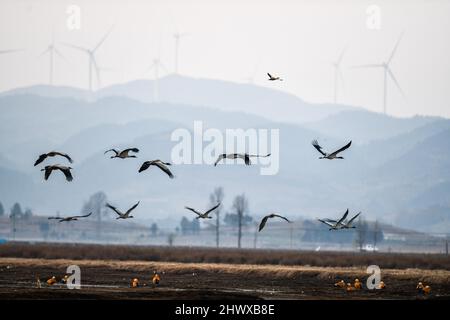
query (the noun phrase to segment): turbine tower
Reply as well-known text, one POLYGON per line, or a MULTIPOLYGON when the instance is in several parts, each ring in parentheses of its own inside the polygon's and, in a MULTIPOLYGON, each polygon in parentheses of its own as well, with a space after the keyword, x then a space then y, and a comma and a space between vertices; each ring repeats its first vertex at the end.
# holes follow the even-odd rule
POLYGON ((333 97, 334 104, 337 104, 338 97, 339 77, 341 81, 343 85, 344 84, 343 73, 342 75, 341 64, 342 60, 347 48, 344 48, 336 61, 332 63, 334 70, 334 99, 333 97))
POLYGON ((175 42, 175 51, 174 60, 174 73, 177 74, 178 74, 179 66, 179 53, 180 39, 188 35, 187 33, 181 33, 177 32, 172 36, 174 36, 175 42))
POLYGON ((44 55, 49 54, 49 84, 53 86, 54 59, 54 54, 58 55, 60 58, 65 59, 65 58, 61 53, 56 47, 54 41, 54 34, 52 34, 52 38, 51 42, 48 46, 47 49, 42 52, 39 57, 43 56, 44 55))
POLYGON ((99 86, 100 80, 100 71, 97 62, 95 58, 95 53, 104 42, 111 32, 114 26, 112 26, 109 30, 97 44, 91 49, 83 47, 72 45, 73 44, 64 43, 64 45, 83 52, 87 54, 88 58, 88 65, 89 85, 88 83, 89 91, 91 92, 93 91, 92 86, 93 81, 92 80, 93 73, 93 69, 95 70, 97 81, 98 86, 99 86))
POLYGON ((383 79, 384 83, 383 84, 384 91, 383 96, 383 110, 384 114, 387 114, 387 80, 388 76, 390 77, 403 97, 405 96, 401 88, 390 67, 390 64, 395 54, 399 44, 403 36, 403 32, 399 38, 392 51, 388 59, 380 64, 371 64, 356 66, 353 68, 383 68, 383 79))

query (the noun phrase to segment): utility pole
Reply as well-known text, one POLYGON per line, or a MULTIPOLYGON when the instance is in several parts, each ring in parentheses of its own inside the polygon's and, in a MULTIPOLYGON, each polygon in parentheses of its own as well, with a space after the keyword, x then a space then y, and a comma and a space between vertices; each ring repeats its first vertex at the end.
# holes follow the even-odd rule
POLYGON ((15 214, 11 214, 10 217, 12 220, 12 229, 13 237, 13 241, 15 241, 16 237, 15 239, 16 229, 16 216, 15 214))
POLYGON ((258 228, 258 224, 256 224, 255 227, 254 237, 254 241, 253 246, 255 250, 257 246, 258 228))
POLYGON ((374 224, 373 239, 373 247, 376 248, 378 237, 379 227, 378 220, 376 220, 374 224))
POLYGON ((293 227, 294 226, 290 225, 290 249, 294 248, 293 247, 293 227))

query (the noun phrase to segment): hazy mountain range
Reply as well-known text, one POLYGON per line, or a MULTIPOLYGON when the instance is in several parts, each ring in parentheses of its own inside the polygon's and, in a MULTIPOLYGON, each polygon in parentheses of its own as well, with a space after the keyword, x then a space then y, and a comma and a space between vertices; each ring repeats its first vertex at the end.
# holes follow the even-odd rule
MULTIPOLYGON (((290 94, 274 89, 214 80, 169 76, 159 81, 159 102, 154 102, 153 81, 141 80, 108 87, 92 94, 80 89, 63 87, 35 86, 4 92, 0 96, 0 200, 7 209, 16 201, 35 210, 35 214, 77 213, 90 195, 99 190, 105 191, 111 202, 122 208, 141 200, 136 218, 177 223, 182 215, 191 215, 183 209, 186 204, 201 209, 207 207, 209 194, 215 186, 224 186, 226 195, 224 206, 229 211, 234 195, 244 192, 249 197, 251 214, 258 217, 270 211, 276 211, 291 217, 333 217, 350 208, 351 212, 362 211, 365 217, 425 231, 446 232, 450 226, 450 120, 434 117, 395 118, 349 106, 310 104, 290 94), (172 168, 176 178, 172 180, 154 168, 142 173, 136 172, 143 161, 158 158, 169 161, 172 148, 176 143, 170 140, 171 133, 178 128, 192 129, 194 120, 202 120, 206 128, 229 129, 242 128, 277 128, 280 133, 280 170, 276 176, 260 176, 258 166, 230 165, 177 165, 172 168), (53 149, 67 152, 74 157, 74 182, 68 183, 58 173, 45 182, 40 167, 32 167, 39 154, 53 149), (352 139, 352 147, 345 152, 343 161, 318 160, 319 155, 309 142, 317 138, 326 150, 333 150, 352 139), (111 159, 102 153, 110 147, 139 147, 138 159, 111 159)), ((49 159, 48 163, 66 163, 61 159, 49 159)))

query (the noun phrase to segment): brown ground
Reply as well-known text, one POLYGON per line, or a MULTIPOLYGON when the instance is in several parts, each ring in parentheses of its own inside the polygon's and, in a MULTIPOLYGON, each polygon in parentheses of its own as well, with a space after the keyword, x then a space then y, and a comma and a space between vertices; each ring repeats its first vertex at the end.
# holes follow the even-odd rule
POLYGON ((418 281, 422 281, 432 286, 432 294, 425 299, 450 299, 450 271, 440 270, 406 269, 402 270, 390 269, 382 269, 382 277, 388 289, 371 291, 366 289, 349 293, 332 285, 339 279, 343 279, 347 282, 353 281, 356 276, 365 283, 367 276, 363 267, 322 267, 232 264, 156 262, 138 261, 38 259, 10 258, 0 258, 0 299, 250 299, 424 299, 416 294, 415 287, 418 281), (44 284, 45 280, 54 275, 58 278, 64 276, 67 266, 75 264, 81 267, 82 290, 70 290, 60 285, 49 287, 44 284), (129 288, 130 279, 137 277, 141 284, 149 284, 154 269, 161 274, 161 285, 157 288, 146 286, 135 288, 129 288), (43 284, 41 289, 35 288, 35 275, 39 276, 43 284))

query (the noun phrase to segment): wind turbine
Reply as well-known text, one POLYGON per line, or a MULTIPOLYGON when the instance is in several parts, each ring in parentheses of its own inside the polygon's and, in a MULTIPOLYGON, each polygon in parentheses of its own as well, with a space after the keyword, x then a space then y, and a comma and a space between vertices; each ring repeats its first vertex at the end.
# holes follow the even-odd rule
POLYGON ((154 75, 153 96, 153 101, 158 103, 159 99, 159 89, 158 85, 159 79, 159 69, 161 68, 167 73, 169 73, 167 69, 161 61, 159 57, 153 59, 153 63, 145 70, 145 74, 146 73, 152 70, 154 71, 154 75))
POLYGON ((53 80, 54 62, 54 54, 57 54, 60 58, 65 59, 65 58, 61 53, 56 47, 54 41, 54 35, 52 32, 52 39, 46 50, 45 50, 38 56, 40 57, 46 54, 49 54, 49 84, 53 86, 53 80))
POLYGON ((159 68, 163 69, 166 73, 169 73, 167 69, 161 61, 160 57, 161 55, 161 35, 159 36, 158 47, 158 53, 156 58, 154 58, 152 64, 144 71, 144 75, 148 72, 152 70, 154 71, 153 96, 153 102, 157 102, 159 99, 159 68))
POLYGON ((338 84, 339 77, 341 81, 343 85, 344 84, 343 73, 342 75, 341 64, 342 60, 345 53, 347 49, 347 47, 345 47, 342 51, 338 58, 335 62, 332 63, 334 70, 334 100, 333 98, 334 104, 337 104, 338 92, 339 82, 338 84))
POLYGON ((388 74, 391 79, 392 79, 398 90, 399 90, 403 97, 405 97, 405 96, 390 67, 390 64, 395 54, 399 44, 403 36, 403 32, 399 38, 392 51, 388 59, 385 61, 379 64, 371 64, 356 66, 353 68, 383 68, 384 89, 383 102, 383 110, 384 114, 387 114, 387 82, 388 74))
POLYGON ((175 58, 174 65, 174 73, 178 75, 178 71, 179 61, 178 62, 179 53, 180 39, 188 35, 188 33, 181 33, 177 32, 172 36, 174 36, 175 42, 175 53, 174 60, 175 58))
POLYGON ((97 80, 97 84, 99 85, 100 79, 100 71, 97 62, 95 58, 95 53, 104 42, 111 32, 114 26, 112 26, 108 31, 95 46, 91 49, 74 45, 66 43, 63 43, 64 45, 83 52, 87 54, 88 58, 88 63, 89 85, 89 91, 92 92, 92 83, 93 69, 95 69, 96 76, 97 80))

